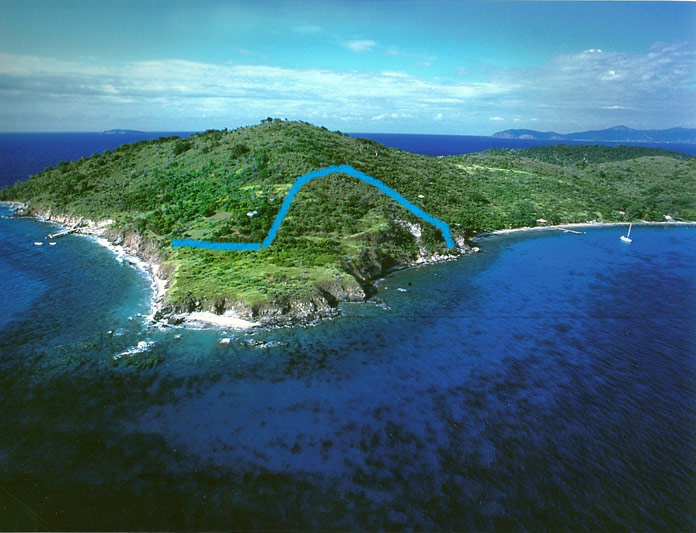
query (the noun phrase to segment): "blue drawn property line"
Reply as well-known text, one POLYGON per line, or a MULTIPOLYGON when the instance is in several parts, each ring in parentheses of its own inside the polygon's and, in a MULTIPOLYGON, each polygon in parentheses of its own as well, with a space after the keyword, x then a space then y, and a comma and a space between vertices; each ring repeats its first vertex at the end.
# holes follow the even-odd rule
POLYGON ((223 242, 206 241, 189 239, 172 240, 172 247, 186 247, 230 251, 228 250, 245 251, 257 251, 261 249, 261 243, 223 242))
POLYGON ((254 251, 267 248, 272 244, 295 196, 303 186, 313 179, 324 177, 336 173, 342 173, 358 179, 373 186, 403 206, 417 217, 437 227, 441 232, 448 248, 453 248, 455 244, 450 231, 449 225, 443 221, 427 213, 381 181, 358 170, 349 165, 336 165, 312 171, 298 178, 293 185, 285 198, 266 238, 260 243, 244 243, 238 242, 230 243, 185 239, 172 240, 172 248, 185 247, 219 250, 254 251))

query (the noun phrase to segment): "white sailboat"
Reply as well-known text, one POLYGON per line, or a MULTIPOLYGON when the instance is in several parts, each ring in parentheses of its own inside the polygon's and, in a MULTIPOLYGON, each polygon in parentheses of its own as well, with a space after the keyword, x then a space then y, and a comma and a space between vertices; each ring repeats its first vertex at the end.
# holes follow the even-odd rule
POLYGON ((627 235, 623 235, 619 238, 624 242, 631 243, 632 241, 632 239, 630 239, 630 234, 632 226, 632 222, 630 225, 629 223, 629 229, 627 235))

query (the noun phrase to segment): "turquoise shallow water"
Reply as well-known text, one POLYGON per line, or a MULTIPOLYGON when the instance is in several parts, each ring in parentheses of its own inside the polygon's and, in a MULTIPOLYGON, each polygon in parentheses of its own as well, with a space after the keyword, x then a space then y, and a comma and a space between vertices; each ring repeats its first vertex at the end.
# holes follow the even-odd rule
POLYGON ((65 237, 54 247, 32 245, 47 234, 47 225, 28 219, 0 219, 0 290, 5 296, 0 326, 0 524, 5 529, 430 529, 693 529, 696 472, 696 228, 634 227, 632 245, 619 242, 620 228, 591 229, 585 236, 552 232, 489 238, 481 241, 482 253, 450 263, 395 273, 382 282, 378 296, 384 303, 346 304, 343 317, 315 327, 247 332, 150 328, 141 315, 149 314, 148 282, 136 269, 115 262, 112 253, 81 236, 65 237), (145 351, 114 362, 113 356, 137 346, 138 342, 152 342, 145 351), (265 349, 247 345, 258 339, 270 342, 265 349))

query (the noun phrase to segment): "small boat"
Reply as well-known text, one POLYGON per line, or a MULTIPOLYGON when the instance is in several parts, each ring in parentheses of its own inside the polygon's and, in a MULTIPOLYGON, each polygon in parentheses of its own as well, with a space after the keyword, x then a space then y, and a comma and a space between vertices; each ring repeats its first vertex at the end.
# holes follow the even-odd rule
POLYGON ((630 234, 632 226, 632 222, 629 226, 629 229, 627 235, 623 235, 619 238, 624 242, 631 243, 632 241, 632 239, 630 239, 630 234))
POLYGON ((36 246, 42 246, 43 244, 43 242, 37 241, 33 243, 36 246))
POLYGON ((54 246, 58 243, 54 242, 50 242, 49 244, 50 246, 54 246))

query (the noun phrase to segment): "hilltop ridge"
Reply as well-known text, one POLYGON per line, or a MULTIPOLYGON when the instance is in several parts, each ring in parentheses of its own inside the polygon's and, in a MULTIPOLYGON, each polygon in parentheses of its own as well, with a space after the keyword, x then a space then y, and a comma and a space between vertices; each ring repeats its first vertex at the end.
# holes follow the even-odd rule
POLYGON ((534 225, 542 218, 553 224, 590 221, 663 220, 664 215, 696 221, 696 160, 690 156, 645 148, 623 147, 557 146, 526 150, 493 150, 482 153, 438 158, 413 154, 304 123, 274 120, 235 130, 210 130, 185 138, 169 137, 134 143, 87 158, 61 164, 0 192, 0 199, 26 202, 26 212, 68 224, 84 219, 99 222, 110 241, 124 244, 157 267, 169 286, 161 315, 203 310, 221 313, 231 309, 244 318, 278 323, 334 315, 340 301, 361 300, 373 294, 373 282, 392 268, 453 258, 470 250, 469 239, 478 232, 534 225), (426 212, 448 224, 457 247, 449 251, 438 231, 374 188, 346 175, 336 174, 308 183, 296 196, 272 247, 254 252, 201 250, 170 247, 173 239, 192 239, 225 242, 259 242, 266 236, 297 176, 334 165, 347 165, 376 178, 426 212))

